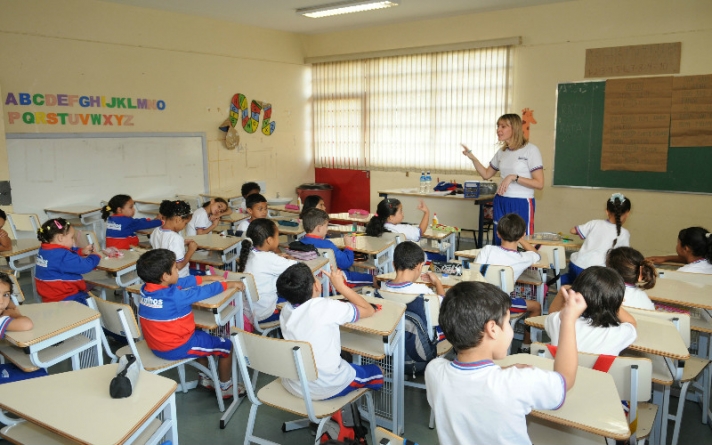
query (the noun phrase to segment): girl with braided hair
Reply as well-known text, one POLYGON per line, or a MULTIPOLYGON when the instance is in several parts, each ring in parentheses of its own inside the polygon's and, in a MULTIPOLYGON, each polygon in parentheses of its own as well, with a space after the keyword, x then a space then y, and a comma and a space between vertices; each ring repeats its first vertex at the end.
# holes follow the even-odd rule
POLYGON ((571 255, 567 282, 572 284, 577 275, 587 268, 593 266, 606 266, 606 255, 609 250, 618 247, 630 247, 630 233, 622 227, 626 220, 631 209, 631 200, 620 193, 613 193, 606 203, 606 219, 590 221, 582 225, 571 228, 570 233, 581 237, 584 241, 580 250, 571 255))
POLYGON ((197 243, 192 240, 187 240, 182 237, 180 233, 190 221, 192 217, 192 211, 189 204, 181 200, 164 200, 160 205, 159 212, 164 218, 163 226, 155 229, 150 236, 150 242, 153 249, 163 248, 172 251, 175 255, 180 279, 190 275, 189 263, 191 258, 197 249, 197 243))

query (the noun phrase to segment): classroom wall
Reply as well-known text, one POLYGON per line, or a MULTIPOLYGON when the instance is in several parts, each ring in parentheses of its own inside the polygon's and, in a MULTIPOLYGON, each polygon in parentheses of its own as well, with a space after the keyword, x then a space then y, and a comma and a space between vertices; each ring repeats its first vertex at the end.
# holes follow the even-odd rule
MULTIPOLYGON (((545 189, 537 194, 536 229, 540 231, 567 231, 570 227, 604 215, 605 201, 614 190, 606 189, 598 190, 552 187, 556 89, 559 82, 584 80, 585 49, 592 48, 682 41, 681 75, 711 74, 712 70, 709 43, 712 39, 712 3, 708 0, 582 0, 577 1, 415 22, 311 36, 305 42, 307 55, 313 57, 352 52, 362 52, 518 36, 522 36, 523 44, 515 49, 513 60, 513 90, 511 110, 519 113, 525 107, 533 109, 537 124, 531 126, 531 139, 542 151, 545 168, 545 189)), ((699 225, 712 229, 712 196, 622 190, 633 202, 633 211, 626 225, 631 232, 633 245, 647 254, 674 252, 677 232, 686 226, 699 225)), ((380 189, 415 185, 419 171, 406 177, 404 173, 372 172, 371 193, 373 207, 378 201, 376 192, 380 189)), ((476 220, 469 219, 470 210, 466 208, 466 218, 460 217, 457 207, 444 207, 438 214, 441 222, 468 227, 474 226, 476 220)), ((497 116, 492 116, 493 143, 496 139, 494 127, 497 116)))
MULTIPOLYGON (((158 99, 166 101, 166 110, 123 110, 119 112, 134 115, 132 126, 96 126, 9 123, 8 112, 118 113, 119 109, 5 105, 0 130, 0 179, 7 179, 7 156, 4 133, 201 132, 207 135, 210 188, 239 190, 239 185, 248 180, 267 181, 267 195, 295 196, 294 185, 313 180, 314 174, 307 108, 309 92, 309 68, 303 64, 302 42, 299 35, 239 25, 231 23, 92 0, 26 0, 0 2, 0 85, 3 101, 7 92, 94 95, 158 99), (249 100, 260 100, 273 104, 272 120, 276 123, 275 133, 267 137, 259 131, 251 135, 238 127, 241 144, 236 150, 228 150, 224 143, 225 134, 216 128, 227 118, 232 94, 244 93, 249 100)), ((97 165, 97 171, 112 167, 97 165)))

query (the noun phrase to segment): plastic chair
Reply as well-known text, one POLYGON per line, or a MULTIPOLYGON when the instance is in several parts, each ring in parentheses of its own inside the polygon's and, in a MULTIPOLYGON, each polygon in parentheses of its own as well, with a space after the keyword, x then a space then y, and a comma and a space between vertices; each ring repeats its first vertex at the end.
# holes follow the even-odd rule
POLYGON ((40 223, 37 214, 25 214, 7 213, 7 222, 10 227, 13 239, 37 239, 37 231, 40 227, 40 223))
POLYGON ((538 250, 542 255, 546 254, 550 267, 554 272, 556 278, 557 276, 556 284, 557 292, 561 287, 561 272, 566 266, 566 261, 565 248, 561 246, 555 246, 541 245, 538 250))
POLYGON ((319 444, 325 425, 332 415, 340 410, 346 405, 354 402, 362 396, 366 397, 368 416, 371 432, 371 442, 376 444, 376 421, 373 398, 370 390, 365 388, 354 391, 344 396, 327 400, 313 401, 310 397, 308 382, 317 380, 318 376, 312 347, 308 342, 282 340, 248 333, 235 328, 233 335, 236 356, 240 373, 244 380, 251 406, 244 441, 245 445, 252 443, 270 444, 274 443, 253 435, 258 407, 264 404, 307 418, 283 425, 282 430, 286 431, 308 426, 310 421, 318 425, 314 443, 319 444), (249 374, 248 368, 276 377, 273 381, 264 386, 256 393, 249 374), (303 398, 292 395, 282 386, 281 378, 300 381, 303 398))
POLYGON ((185 201, 190 205, 192 213, 202 207, 203 202, 203 198, 198 195, 185 195, 177 194, 176 199, 185 201))

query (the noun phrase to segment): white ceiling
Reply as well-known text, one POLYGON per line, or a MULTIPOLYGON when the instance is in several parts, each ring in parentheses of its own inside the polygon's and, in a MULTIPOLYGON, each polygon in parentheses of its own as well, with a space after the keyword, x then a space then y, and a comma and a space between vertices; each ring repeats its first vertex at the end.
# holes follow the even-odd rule
POLYGON ((175 12, 284 31, 306 34, 315 34, 347 29, 363 28, 371 26, 382 25, 478 12, 508 9, 520 7, 562 2, 572 0, 401 0, 400 6, 384 9, 316 19, 308 18, 296 14, 295 9, 334 3, 338 0, 102 0, 115 3, 175 12))

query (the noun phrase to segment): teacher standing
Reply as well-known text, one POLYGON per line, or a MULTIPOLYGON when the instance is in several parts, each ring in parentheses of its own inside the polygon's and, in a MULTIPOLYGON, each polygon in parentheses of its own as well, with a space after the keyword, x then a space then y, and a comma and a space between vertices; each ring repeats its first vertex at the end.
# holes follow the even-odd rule
POLYGON ((526 235, 534 234, 534 215, 535 209, 534 190, 541 190, 544 184, 543 163, 539 149, 524 137, 521 117, 516 114, 505 114, 497 120, 497 135, 501 147, 486 168, 463 143, 463 154, 471 160, 476 170, 483 179, 491 179, 499 170, 502 178, 493 202, 494 218, 494 244, 499 246, 500 240, 497 234, 497 225, 501 217, 510 213, 515 213, 521 216, 526 222, 526 235))

